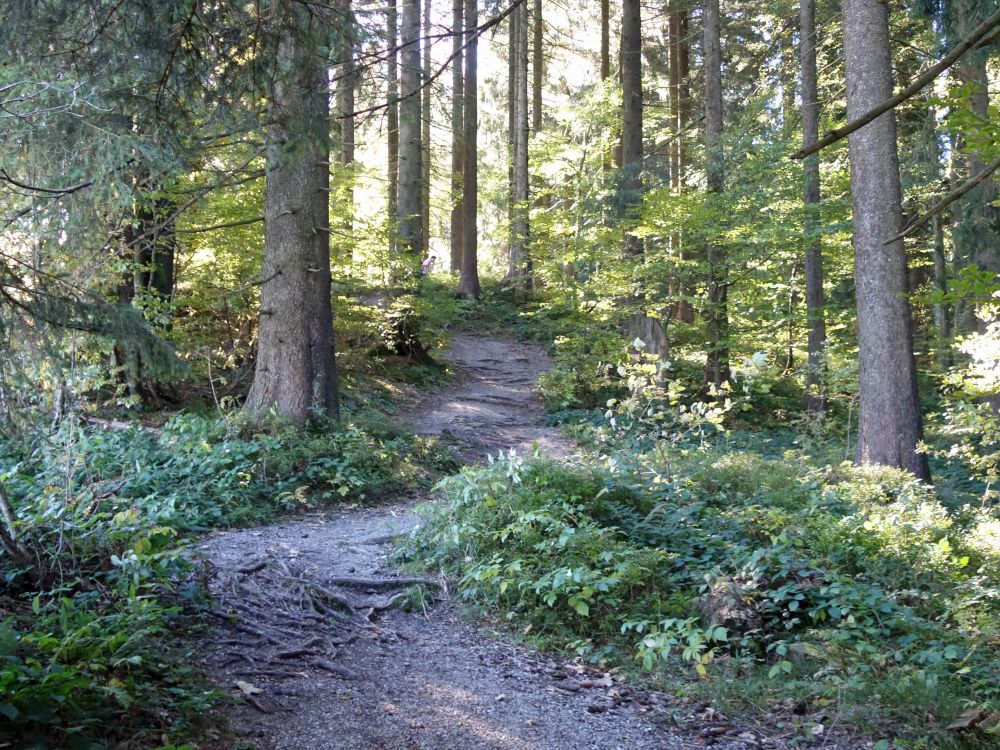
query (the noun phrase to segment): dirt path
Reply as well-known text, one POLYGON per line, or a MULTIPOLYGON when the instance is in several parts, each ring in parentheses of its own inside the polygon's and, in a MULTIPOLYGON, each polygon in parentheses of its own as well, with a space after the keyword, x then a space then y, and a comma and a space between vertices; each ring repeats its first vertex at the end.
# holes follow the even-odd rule
MULTIPOLYGON (((518 647, 502 634, 486 634, 462 618, 451 600, 408 612, 392 607, 393 591, 403 589, 344 579, 382 579, 397 575, 386 565, 393 537, 410 530, 419 520, 412 507, 423 498, 411 497, 391 506, 369 509, 342 509, 262 528, 216 533, 200 545, 217 570, 213 581, 219 627, 206 643, 204 663, 220 687, 245 700, 229 711, 238 732, 257 748, 336 750, 552 750, 568 748, 635 749, 700 747, 714 735, 677 734, 667 728, 667 709, 661 700, 598 674, 583 673, 582 667, 518 647)), ((537 426, 542 411, 531 389, 548 361, 536 347, 462 334, 448 355, 459 370, 458 382, 408 415, 418 432, 451 435, 465 461, 481 460, 485 453, 513 447, 528 451, 536 441, 549 454, 566 455, 573 446, 555 430, 537 426)), ((756 748, 762 746, 750 735, 717 743, 716 748, 756 748)))

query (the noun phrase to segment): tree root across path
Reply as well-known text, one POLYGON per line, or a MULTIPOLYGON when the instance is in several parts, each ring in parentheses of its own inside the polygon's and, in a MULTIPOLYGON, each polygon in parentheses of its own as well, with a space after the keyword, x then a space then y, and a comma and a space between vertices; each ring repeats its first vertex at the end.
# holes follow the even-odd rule
POLYGON ((431 590, 446 592, 445 581, 422 577, 381 578, 340 576, 317 580, 291 562, 270 555, 228 572, 216 569, 212 587, 213 607, 207 612, 220 625, 211 632, 209 647, 216 671, 238 678, 231 685, 248 704, 265 714, 288 710, 277 696, 283 694, 283 683, 322 672, 347 681, 361 678, 356 671, 338 661, 342 648, 354 642, 361 632, 385 641, 400 637, 377 624, 379 614, 410 599, 418 589, 421 597, 431 590))

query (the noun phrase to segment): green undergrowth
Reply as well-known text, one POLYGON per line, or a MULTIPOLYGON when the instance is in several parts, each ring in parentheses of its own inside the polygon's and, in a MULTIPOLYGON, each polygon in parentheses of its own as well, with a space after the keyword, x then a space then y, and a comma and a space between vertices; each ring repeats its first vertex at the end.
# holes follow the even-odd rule
POLYGON ((631 662, 665 689, 712 695, 746 710, 765 709, 786 697, 840 716, 838 720, 892 741, 894 747, 988 747, 998 735, 958 734, 944 730, 966 708, 1000 711, 1000 521, 995 510, 965 508, 949 512, 932 489, 899 472, 812 464, 800 450, 769 458, 751 450, 702 446, 609 454, 603 463, 567 465, 503 455, 486 467, 466 469, 441 484, 445 499, 411 540, 407 555, 421 564, 459 578, 461 595, 502 615, 543 645, 574 651, 596 662, 631 662))
POLYGON ((320 421, 303 428, 271 418, 258 425, 239 416, 177 415, 158 428, 110 429, 71 422, 0 444, 0 478, 12 509, 20 556, 0 551, 0 747, 47 748, 157 747, 212 734, 203 721, 215 697, 202 683, 183 649, 182 632, 196 626, 203 590, 199 565, 185 550, 190 534, 214 527, 265 522, 282 513, 336 503, 371 503, 402 487, 427 486, 452 462, 434 441, 407 435, 376 413, 348 413, 339 429, 320 421))

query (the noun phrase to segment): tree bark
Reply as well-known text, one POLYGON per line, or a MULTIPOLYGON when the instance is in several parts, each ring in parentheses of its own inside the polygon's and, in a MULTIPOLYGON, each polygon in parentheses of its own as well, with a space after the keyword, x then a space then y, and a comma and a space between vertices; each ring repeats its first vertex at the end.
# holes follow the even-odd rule
POLYGON ((600 54, 600 76, 602 81, 605 81, 611 77, 610 54, 610 0, 601 0, 601 31, 600 54))
MULTIPOLYGON (((686 131, 691 120, 690 75, 690 49, 688 11, 682 7, 675 12, 677 43, 676 49, 677 71, 677 108, 675 112, 676 161, 675 166, 678 192, 683 193, 686 188, 687 150, 687 136, 683 135, 686 131)), ((681 275, 681 292, 682 296, 677 305, 677 319, 687 324, 693 324, 695 320, 695 310, 691 300, 695 294, 687 267, 695 256, 685 240, 683 229, 676 238, 680 249, 680 256, 684 270, 681 275)))
MULTIPOLYGON (((980 270, 998 276, 1000 272, 1000 213, 994 203, 997 198, 996 180, 990 175, 961 199, 957 213, 960 219, 953 232, 960 256, 980 270)), ((972 87, 970 98, 972 112, 980 122, 989 122, 989 76, 987 68, 989 49, 973 49, 964 55, 954 68, 961 83, 972 87)), ((976 4, 967 0, 953 2, 958 35, 964 39, 984 21, 983 3, 976 4)), ((981 154, 968 150, 965 143, 960 143, 966 174, 969 178, 982 173, 990 166, 981 154)), ((979 320, 969 321, 970 328, 978 325, 979 320)), ((967 300, 974 305, 981 300, 967 300)))
POLYGON ((477 74, 478 20, 477 0, 465 0, 465 35, 466 41, 464 91, 464 108, 463 123, 464 127, 463 216, 462 266, 458 290, 460 296, 476 299, 481 296, 477 259, 478 243, 478 88, 477 74))
POLYGON ((532 124, 532 132, 536 134, 541 133, 543 126, 543 87, 544 65, 544 38, 543 33, 544 29, 542 9, 542 0, 534 0, 532 15, 533 26, 532 49, 532 106, 531 110, 532 124))
MULTIPOLYGON (((952 365, 950 345, 951 333, 950 320, 948 306, 944 301, 938 301, 933 304, 933 314, 936 331, 937 366, 943 371, 952 365)), ((943 221, 941 215, 935 215, 934 220, 933 272, 933 286, 936 293, 943 295, 948 293, 948 287, 947 258, 946 260, 943 221)))
POLYGON ((525 1, 513 11, 511 18, 514 30, 511 52, 514 62, 514 75, 511 81, 514 96, 513 119, 513 151, 512 218, 509 263, 507 279, 512 285, 523 290, 528 287, 529 273, 528 247, 529 223, 528 146, 529 125, 528 108, 528 6, 525 1))
POLYGON ((330 289, 329 216, 329 97, 321 30, 311 22, 309 10, 293 0, 279 0, 272 13, 278 40, 270 93, 265 194, 265 235, 258 346, 254 380, 246 404, 248 410, 260 414, 272 408, 299 422, 313 415, 339 417, 330 289))
POLYGON ((641 33, 641 0, 623 0, 622 39, 622 53, 623 118, 622 135, 623 203, 625 207, 625 231, 623 237, 623 254, 627 257, 637 257, 643 254, 642 241, 631 230, 636 221, 641 195, 642 182, 643 140, 641 33))
POLYGON ((161 302, 168 302, 172 299, 175 279, 175 260, 177 243, 173 217, 176 207, 170 198, 160 198, 152 201, 151 205, 140 205, 136 207, 134 237, 139 238, 132 243, 133 253, 132 293, 129 297, 130 302, 137 300, 144 301, 152 296, 161 302))
POLYGON ((668 16, 667 27, 669 59, 668 76, 668 109, 672 127, 671 140, 668 147, 668 158, 671 188, 675 191, 679 190, 680 182, 680 141, 679 134, 682 130, 680 111, 680 16, 676 10, 671 10, 668 16))
MULTIPOLYGON (((719 0, 705 0, 704 16, 705 101, 706 180, 709 193, 718 196, 724 191, 725 169, 723 143, 723 103, 722 92, 719 0)), ((725 248, 717 238, 708 242, 707 257, 709 272, 709 283, 706 316, 708 338, 705 377, 705 385, 719 387, 730 379, 728 336, 728 260, 725 248)))
POLYGON ((450 267, 452 272, 460 271, 462 263, 463 221, 463 206, 462 202, 464 150, 464 122, 463 118, 464 104, 463 40, 462 35, 464 12, 463 6, 464 0, 453 0, 452 17, 452 121, 452 181, 451 248, 450 267))
POLYGON ((394 257, 397 247, 398 229, 396 222, 398 211, 398 202, 399 110, 398 49, 398 0, 390 0, 387 9, 387 47, 389 51, 387 58, 387 179, 388 191, 387 212, 394 222, 390 229, 389 242, 390 257, 394 257))
POLYGON ((354 181, 353 166, 355 159, 355 97, 356 75, 354 60, 355 50, 355 28, 351 0, 342 0, 340 64, 339 77, 337 83, 337 107, 341 131, 340 154, 340 163, 344 168, 341 177, 346 183, 344 193, 346 205, 344 230, 348 236, 343 254, 347 259, 351 256, 353 244, 350 238, 353 231, 354 197, 354 181))
MULTIPOLYGON (((857 462, 863 465, 884 465, 905 469, 921 479, 930 480, 926 458, 915 451, 923 436, 922 418, 919 406, 910 309, 907 297, 906 253, 901 239, 886 245, 886 239, 898 233, 902 224, 900 183, 895 114, 890 110, 849 136, 860 382, 857 462)), ((888 29, 888 8, 884 0, 843 0, 848 120, 856 119, 892 95, 893 86, 888 29)))
POLYGON ((422 157, 421 164, 422 174, 421 183, 422 189, 421 218, 422 256, 428 256, 430 247, 430 202, 431 180, 431 160, 432 88, 428 83, 432 74, 431 45, 429 40, 431 32, 431 0, 425 0, 423 16, 423 38, 422 81, 425 85, 422 91, 421 140, 422 146, 422 157))
MULTIPOLYGON (((818 232, 821 191, 818 153, 805 158, 803 165, 803 183, 806 305, 807 311, 807 368, 805 406, 806 411, 813 414, 822 414, 826 407, 825 374, 825 325, 822 246, 818 232)), ((815 0, 801 0, 800 7, 801 90, 803 135, 803 145, 809 147, 818 140, 820 113, 818 95, 816 47, 815 0)))
POLYGON ((416 276, 423 247, 422 232, 422 199, 423 195, 421 158, 422 144, 420 81, 421 75, 420 30, 421 8, 420 0, 402 0, 400 71, 399 136, 399 164, 397 214, 399 237, 404 269, 401 275, 405 284, 416 276))

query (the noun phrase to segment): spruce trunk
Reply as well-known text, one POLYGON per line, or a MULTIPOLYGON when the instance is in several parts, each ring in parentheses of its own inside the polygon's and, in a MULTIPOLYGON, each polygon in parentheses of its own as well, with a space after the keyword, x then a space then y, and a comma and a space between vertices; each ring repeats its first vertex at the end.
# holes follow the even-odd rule
POLYGON ((452 148, 452 196, 450 268, 452 272, 459 272, 462 264, 463 218, 463 206, 462 202, 463 180, 464 146, 463 138, 464 122, 463 118, 464 104, 463 37, 464 0, 453 0, 452 19, 452 148))
MULTIPOLYGON (((807 345, 808 350, 805 407, 808 413, 817 414, 824 412, 826 407, 825 376, 825 343, 826 337, 824 309, 823 263, 821 242, 818 231, 821 191, 818 153, 805 158, 803 165, 803 182, 806 303, 808 332, 807 345)), ((815 0, 801 0, 800 11, 801 83, 803 146, 807 147, 817 142, 819 135, 819 110, 816 52, 815 0)))
POLYGON ((466 38, 463 123, 464 127, 463 216, 462 265, 458 292, 460 296, 475 299, 481 297, 481 288, 479 280, 477 255, 478 249, 478 91, 477 73, 478 15, 477 0, 465 0, 465 34, 466 38))
POLYGON ((313 415, 338 418, 338 400, 330 292, 329 215, 329 96, 322 40, 310 25, 310 11, 292 0, 280 0, 275 9, 275 24, 279 35, 271 87, 266 161, 264 258, 261 291, 258 348, 254 380, 246 404, 251 412, 262 413, 272 408, 299 422, 313 415))
POLYGON ((406 286, 411 283, 417 271, 423 246, 422 233, 422 174, 421 159, 422 143, 420 81, 421 75, 420 30, 421 8, 420 0, 404 0, 401 27, 399 128, 399 164, 397 210, 397 220, 403 268, 400 278, 406 286))
MULTIPOLYGON (((884 465, 904 469, 925 480, 930 479, 926 458, 916 450, 923 436, 922 417, 919 407, 910 310, 908 300, 906 255, 902 239, 886 244, 886 240, 898 234, 902 226, 900 182, 895 112, 890 110, 849 136, 849 147, 859 355, 859 425, 857 459, 861 465, 884 465)), ((843 4, 848 120, 856 119, 893 95, 893 84, 888 29, 888 8, 884 0, 845 0, 843 4)))
MULTIPOLYGON (((704 10, 705 96, 705 125, 707 187, 710 194, 717 196, 724 191, 725 171, 723 144, 723 112, 719 0, 706 0, 704 10)), ((706 325, 708 333, 705 386, 718 388, 730 379, 728 336, 728 261, 725 247, 718 238, 709 240, 707 251, 708 273, 708 296, 706 314, 706 325)))

